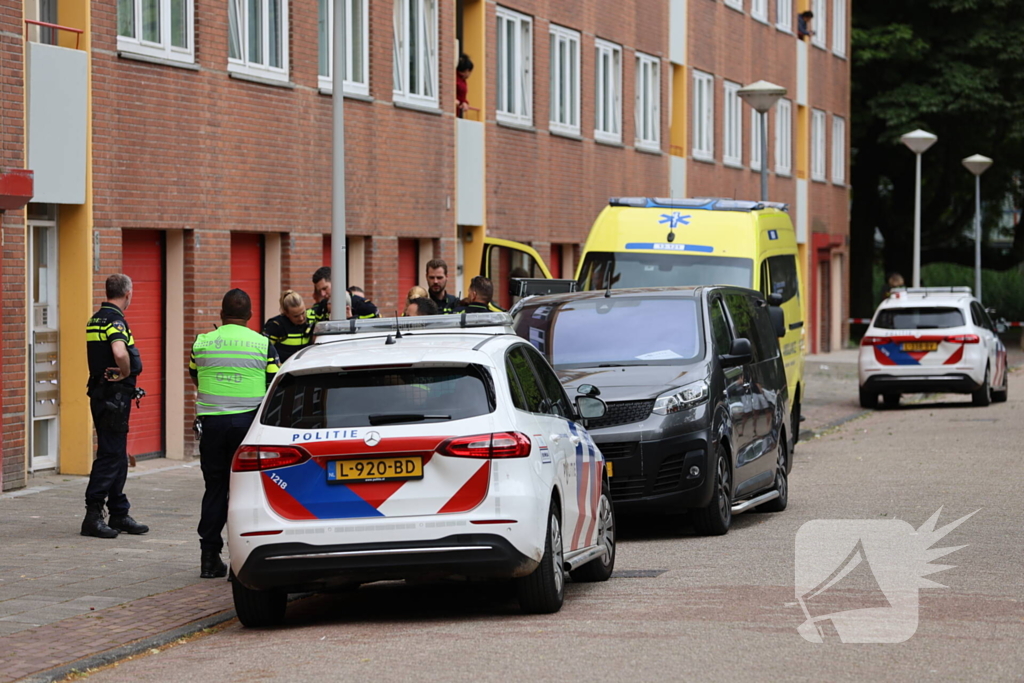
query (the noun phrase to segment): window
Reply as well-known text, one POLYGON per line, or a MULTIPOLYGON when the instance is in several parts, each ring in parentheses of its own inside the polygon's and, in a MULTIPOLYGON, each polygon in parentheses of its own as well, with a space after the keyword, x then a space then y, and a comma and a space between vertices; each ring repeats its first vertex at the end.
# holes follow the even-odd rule
POLYGON ((951 307, 899 307, 879 310, 872 325, 878 329, 917 330, 953 328, 963 326, 965 322, 964 314, 959 308, 951 307))
POLYGON ((579 282, 582 291, 604 290, 608 288, 671 287, 697 285, 711 283, 751 287, 753 263, 751 259, 727 256, 703 256, 680 253, 592 252, 587 253, 580 272, 579 282))
POLYGON ((776 104, 775 125, 775 170, 778 175, 790 175, 792 168, 792 102, 787 99, 782 99, 776 104))
POLYGON ((793 0, 776 0, 776 27, 781 30, 791 32, 793 19, 793 0))
POLYGON ((751 109, 751 131, 750 154, 750 169, 756 171, 761 171, 762 127, 761 115, 755 110, 751 109))
POLYGON ((727 165, 742 166, 742 102, 738 94, 739 84, 726 81, 724 85, 724 137, 723 162, 727 165))
POLYGON ((743 10, 743 0, 724 0, 726 6, 727 6, 742 12, 743 10))
POLYGON ((118 0, 118 50, 188 63, 194 63, 193 37, 194 33, 193 0, 118 0))
POLYGON ((636 146, 651 149, 660 149, 660 63, 658 58, 637 52, 636 68, 636 146))
POLYGON ((557 26, 550 26, 550 130, 580 135, 580 34, 575 31, 557 26))
MULTIPOLYGON (((346 20, 346 74, 344 82, 344 92, 362 95, 369 95, 368 64, 368 41, 367 0, 345 0, 346 20)), ((319 6, 318 34, 319 42, 319 87, 324 90, 333 90, 332 70, 333 66, 333 50, 334 0, 318 0, 319 6)))
POLYGON ((396 101, 438 107, 437 88, 437 36, 438 32, 435 0, 395 0, 393 21, 394 37, 393 48, 394 54, 393 67, 394 95, 396 101))
POLYGON ((812 44, 823 49, 826 48, 826 36, 825 31, 827 27, 826 16, 826 0, 813 0, 812 4, 814 17, 812 21, 811 27, 813 31, 812 40, 812 44))
POLYGON ((732 328, 735 338, 744 338, 751 342, 753 354, 753 362, 758 362, 765 359, 763 353, 764 345, 756 328, 755 319, 757 312, 747 295, 739 293, 727 292, 723 298, 732 323, 732 328))
POLYGON ((837 184, 845 184, 845 145, 846 141, 845 128, 845 120, 837 116, 833 116, 832 127, 832 170, 831 168, 832 181, 837 184))
POLYGON ((755 19, 767 23, 768 21, 768 0, 751 0, 750 15, 755 19))
POLYGON ((722 305, 721 299, 717 298, 710 303, 709 310, 709 316, 713 341, 716 348, 716 353, 721 354, 729 354, 731 347, 731 336, 728 327, 728 323, 722 305))
POLYGON ((548 363, 532 346, 521 346, 519 347, 528 358, 532 365, 547 398, 544 412, 566 418, 572 419, 575 411, 557 376, 548 363))
MULTIPOLYGON (((510 374, 510 384, 517 382, 525 404, 522 409, 532 413, 544 413, 544 395, 539 382, 528 359, 524 346, 520 345, 508 351, 506 357, 506 367, 510 374)), ((518 398, 513 384, 513 401, 519 409, 518 398)))
POLYGON ((621 46, 596 38, 595 43, 596 56, 595 121, 595 139, 617 143, 621 141, 621 46))
POLYGON ((703 73, 695 70, 693 74, 693 134, 692 153, 695 159, 713 160, 714 148, 713 142, 714 134, 714 112, 713 89, 714 77, 710 74, 703 73))
POLYGON ((832 48, 834 53, 838 56, 845 57, 846 53, 846 27, 847 17, 846 0, 833 0, 832 27, 832 48))
POLYGON ((799 283, 795 256, 791 255, 770 256, 766 262, 769 269, 769 278, 771 285, 770 292, 780 294, 784 303, 799 295, 799 283))
POLYGON ((826 112, 819 110, 812 110, 811 135, 811 176, 812 180, 823 181, 826 179, 826 154, 825 150, 826 138, 825 126, 826 120, 826 112))
POLYGON ((259 76, 284 81, 288 80, 288 0, 229 0, 229 52, 228 71, 259 76))
POLYGON ((497 120, 524 125, 532 125, 532 18, 500 7, 497 10, 497 120))

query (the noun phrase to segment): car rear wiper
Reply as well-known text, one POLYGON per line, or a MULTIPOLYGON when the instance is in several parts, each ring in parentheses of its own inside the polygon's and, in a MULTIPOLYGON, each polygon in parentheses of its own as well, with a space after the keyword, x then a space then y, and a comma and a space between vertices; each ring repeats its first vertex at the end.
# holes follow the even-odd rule
POLYGON ((386 413, 384 414, 372 414, 368 416, 368 422, 373 426, 413 422, 417 422, 427 420, 447 420, 451 419, 451 415, 435 415, 404 413, 386 413))

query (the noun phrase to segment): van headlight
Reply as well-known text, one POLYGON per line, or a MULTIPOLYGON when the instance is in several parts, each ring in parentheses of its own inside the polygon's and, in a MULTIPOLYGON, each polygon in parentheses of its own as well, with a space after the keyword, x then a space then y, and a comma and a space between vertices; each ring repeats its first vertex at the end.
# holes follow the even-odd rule
POLYGON ((666 415, 695 407, 708 401, 709 387, 707 381, 701 380, 673 390, 657 398, 652 412, 661 415, 666 415))

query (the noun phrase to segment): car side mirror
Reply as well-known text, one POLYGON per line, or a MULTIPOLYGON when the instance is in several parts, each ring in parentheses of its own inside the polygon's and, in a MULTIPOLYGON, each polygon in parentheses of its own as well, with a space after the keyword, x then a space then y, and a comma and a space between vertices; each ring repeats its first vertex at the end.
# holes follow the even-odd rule
POLYGON ((738 338, 733 340, 728 354, 720 355, 720 360, 724 368, 728 368, 750 363, 753 355, 752 350, 752 346, 749 340, 745 338, 738 338))
POLYGON ((776 305, 769 305, 768 310, 770 320, 777 337, 781 338, 785 336, 787 332, 785 320, 785 314, 782 308, 776 305))
POLYGON ((593 396, 577 396, 575 401, 578 413, 584 421, 603 417, 606 413, 607 407, 604 401, 593 396))
POLYGON ((767 302, 770 306, 774 306, 776 307, 781 306, 783 302, 783 298, 781 294, 776 292, 773 292, 767 296, 767 302))
POLYGON ((600 390, 596 387, 590 384, 583 384, 578 386, 577 390, 577 394, 584 396, 588 396, 595 397, 600 396, 600 390))

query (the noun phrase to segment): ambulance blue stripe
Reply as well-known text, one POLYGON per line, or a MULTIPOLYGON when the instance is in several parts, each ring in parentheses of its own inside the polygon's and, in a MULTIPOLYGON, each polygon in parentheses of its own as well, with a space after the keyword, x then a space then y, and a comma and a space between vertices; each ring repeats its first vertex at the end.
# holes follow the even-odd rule
POLYGON ((628 243, 624 246, 626 250, 644 250, 667 251, 687 251, 703 253, 714 253, 714 246, 668 243, 628 243))
POLYGON ((319 519, 336 519, 385 516, 383 514, 357 495, 345 484, 328 484, 325 469, 312 460, 300 465, 274 471, 286 484, 285 491, 319 519))

